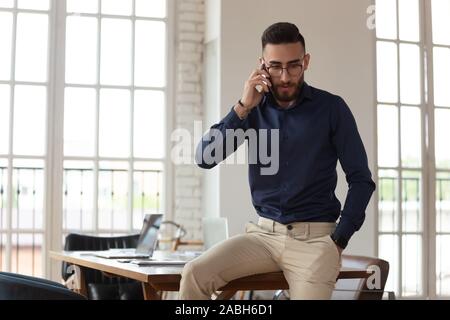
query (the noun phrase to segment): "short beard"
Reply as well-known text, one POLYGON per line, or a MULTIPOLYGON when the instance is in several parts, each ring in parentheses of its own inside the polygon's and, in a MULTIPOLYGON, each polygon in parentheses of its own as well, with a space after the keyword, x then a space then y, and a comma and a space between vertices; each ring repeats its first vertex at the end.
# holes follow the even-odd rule
POLYGON ((297 100, 298 97, 300 93, 303 82, 304 81, 299 81, 299 82, 294 93, 288 96, 278 94, 278 92, 277 88, 283 86, 273 86, 275 87, 271 90, 275 99, 282 102, 291 102, 297 100))

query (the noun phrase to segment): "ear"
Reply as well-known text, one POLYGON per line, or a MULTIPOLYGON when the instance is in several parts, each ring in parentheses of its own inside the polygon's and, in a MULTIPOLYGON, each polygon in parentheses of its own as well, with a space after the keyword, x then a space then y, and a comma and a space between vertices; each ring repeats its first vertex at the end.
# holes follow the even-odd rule
POLYGON ((311 56, 309 55, 311 54, 305 54, 304 61, 304 71, 306 71, 308 69, 310 61, 311 56))
POLYGON ((259 63, 260 65, 264 64, 264 58, 263 57, 259 57, 259 63))

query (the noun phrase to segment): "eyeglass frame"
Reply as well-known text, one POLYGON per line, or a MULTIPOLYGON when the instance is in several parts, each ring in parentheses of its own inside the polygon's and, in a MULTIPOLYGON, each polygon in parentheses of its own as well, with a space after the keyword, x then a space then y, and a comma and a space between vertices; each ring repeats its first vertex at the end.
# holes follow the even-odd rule
POLYGON ((304 59, 306 56, 305 54, 300 60, 303 62, 299 63, 292 64, 292 66, 301 66, 302 68, 298 75, 291 75, 291 73, 289 71, 289 63, 287 67, 283 67, 282 65, 278 66, 279 65, 271 66, 273 65, 269 66, 264 62, 264 66, 267 72, 273 77, 280 77, 283 75, 283 71, 286 70, 287 74, 292 77, 299 76, 301 75, 304 70, 304 59), (281 69, 281 73, 279 75, 275 76, 270 74, 270 69, 275 67, 279 68, 281 69))

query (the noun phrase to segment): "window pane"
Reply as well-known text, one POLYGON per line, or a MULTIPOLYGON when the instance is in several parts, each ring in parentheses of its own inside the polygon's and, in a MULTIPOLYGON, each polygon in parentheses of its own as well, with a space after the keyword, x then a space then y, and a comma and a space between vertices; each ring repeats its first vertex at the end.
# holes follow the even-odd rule
POLYGON ((433 63, 434 65, 434 100, 436 106, 443 106, 450 107, 450 92, 449 88, 450 78, 450 48, 437 48, 435 47, 433 51, 434 53, 433 57, 434 57, 433 63))
POLYGON ((399 289, 398 285, 399 267, 399 262, 398 255, 399 257, 398 240, 398 236, 394 235, 379 235, 379 257, 389 262, 390 267, 389 274, 385 287, 385 291, 395 291, 398 295, 399 289))
POLYGON ((120 90, 102 89, 100 92, 100 123, 99 138, 100 156, 111 157, 129 157, 130 155, 129 149, 130 131, 130 92, 126 90, 120 90))
POLYGON ((134 167, 133 188, 134 186, 133 213, 133 229, 139 230, 142 226, 144 214, 149 213, 161 213, 164 209, 162 206, 161 197, 163 186, 163 163, 159 162, 135 162, 134 167))
POLYGON ((407 44, 400 44, 400 80, 401 98, 401 102, 405 104, 412 104, 419 105, 421 102, 421 67, 420 50, 419 46, 415 45, 407 44))
POLYGON ((379 228, 380 232, 393 232, 398 231, 398 172, 391 170, 379 170, 379 209, 379 228))
POLYGON ((11 75, 11 59, 12 29, 12 25, 13 17, 12 13, 4 12, 0 12, 0 49, 1 47, 0 54, 0 80, 9 80, 11 75))
POLYGON ((422 283, 422 235, 404 235, 402 238, 402 251, 403 255, 402 260, 402 296, 415 296, 423 294, 422 283))
POLYGON ((99 213, 98 222, 99 228, 104 229, 125 230, 129 229, 127 224, 128 206, 128 172, 127 168, 128 164, 124 162, 118 162, 116 163, 100 163, 99 182, 99 194, 98 203, 99 213))
POLYGON ((164 155, 164 144, 166 140, 164 132, 165 109, 164 92, 154 91, 145 91, 139 90, 135 92, 134 121, 134 153, 136 157, 149 158, 162 158, 164 155))
POLYGON ((396 0, 376 0, 376 34, 378 38, 395 39, 397 38, 397 17, 396 0))
POLYGON ((17 36, 16 59, 16 71, 15 69, 16 80, 23 81, 28 81, 45 82, 47 79, 47 55, 48 25, 48 16, 43 14, 39 14, 19 13, 17 20, 17 36))
POLYGON ((42 234, 36 234, 28 233, 22 234, 14 233, 12 235, 11 266, 12 270, 10 271, 17 273, 41 277, 43 276, 42 269, 42 234))
POLYGON ((1 235, 0 233, 0 270, 2 271, 6 271, 7 262, 6 261, 6 250, 7 252, 6 243, 6 236, 3 232, 1 235))
POLYGON ((26 168, 16 167, 13 171, 13 191, 15 195, 15 199, 13 206, 12 224, 13 228, 30 229, 43 229, 43 204, 44 172, 40 163, 30 163, 30 166, 26 168))
POLYGON ((378 160, 379 166, 384 167, 394 167, 398 166, 399 161, 398 160, 399 137, 398 136, 398 108, 394 106, 380 105, 378 107, 378 160))
POLYGON ((161 87, 165 85, 165 76, 166 36, 165 23, 153 21, 136 21, 136 26, 135 35, 136 39, 135 44, 135 84, 138 86, 146 86, 161 87))
POLYGON ((408 232, 418 232, 422 231, 422 224, 421 201, 421 173, 413 171, 404 171, 402 178, 402 219, 403 217, 402 227, 403 231, 408 232))
POLYGON ((93 202, 93 162, 69 161, 65 161, 64 166, 64 185, 63 190, 64 194, 63 205, 63 230, 78 230, 89 231, 94 229, 93 202))
POLYGON ((14 4, 14 1, 12 0, 0 0, 0 7, 8 8, 12 8, 14 4))
POLYGON ((435 109, 435 145, 436 167, 442 169, 450 169, 450 150, 449 146, 450 128, 450 110, 440 109, 435 109))
POLYGON ((66 70, 66 82, 70 83, 89 84, 95 84, 97 75, 97 18, 71 16, 67 18, 66 35, 66 62, 65 66, 66 70))
POLYGON ((432 0, 432 18, 433 38, 433 42, 436 44, 450 45, 450 21, 449 17, 450 7, 450 0, 432 0))
POLYGON ((14 134, 13 149, 15 154, 22 155, 35 155, 37 156, 44 155, 45 151, 46 121, 46 88, 42 86, 21 86, 19 85, 15 87, 14 114, 14 134))
POLYGON ((401 142, 402 165, 405 167, 412 167, 417 168, 421 166, 421 147, 422 143, 421 124, 421 113, 420 108, 414 107, 401 107, 401 142))
MULTIPOLYGON (((130 0, 102 0, 101 10, 103 14, 124 15, 131 15, 132 13, 132 1, 130 0)), ((155 0, 150 0, 153 1, 155 0)))
POLYGON ((10 151, 8 150, 9 144, 9 126, 10 104, 10 86, 6 85, 0 84, 0 154, 6 154, 10 151))
POLYGON ((154 0, 150 1, 146 0, 136 0, 136 16, 150 17, 163 18, 166 16, 166 0, 154 0))
POLYGON ((436 186, 436 232, 450 232, 450 173, 437 173, 436 186))
POLYGON ((49 8, 49 0, 18 0, 18 8, 23 9, 27 9, 44 10, 48 10, 49 8))
POLYGON ((65 95, 64 122, 64 154, 74 156, 94 156, 95 136, 96 102, 96 94, 95 89, 73 88, 65 88, 65 95))
POLYGON ((98 1, 94 0, 67 0, 67 3, 66 8, 67 12, 88 13, 98 13, 98 1))
MULTIPOLYGON (((8 164, 8 160, 6 159, 0 159, 0 230, 3 230, 7 228, 7 202, 8 174, 8 170, 7 168, 8 164)), ((1 243, 0 244, 0 251, 1 249, 1 243)), ((0 264, 1 264, 2 263, 0 259, 0 264)), ((0 269, 1 269, 1 265, 0 265, 0 269)), ((1 237, 0 240, 1 241, 1 237)))
POLYGON ((398 77, 397 44, 385 42, 377 41, 377 87, 378 101, 383 102, 387 102, 394 103, 398 101, 398 77))
POLYGON ((131 21, 120 19, 102 19, 101 46, 101 84, 120 85, 130 85, 131 73, 131 21))
POLYGON ((399 0, 399 34, 400 40, 411 41, 417 42, 420 40, 419 29, 419 0, 399 0))
POLYGON ((450 235, 438 235, 436 242, 437 247, 436 250, 436 274, 437 280, 436 287, 437 295, 442 296, 450 296, 450 257, 448 254, 448 248, 450 241, 450 235))
POLYGON ((133 227, 138 230, 142 224, 144 214, 153 213, 160 213, 161 205, 161 199, 160 199, 162 188, 161 182, 162 180, 162 171, 140 170, 135 170, 134 175, 134 188, 133 211, 133 227))

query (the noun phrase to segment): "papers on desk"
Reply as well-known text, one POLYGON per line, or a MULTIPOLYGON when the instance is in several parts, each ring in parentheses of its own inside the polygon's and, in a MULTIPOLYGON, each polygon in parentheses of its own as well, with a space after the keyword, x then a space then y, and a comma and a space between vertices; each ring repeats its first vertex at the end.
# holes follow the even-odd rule
POLYGON ((189 261, 199 256, 202 252, 198 251, 194 251, 174 252, 166 253, 159 251, 160 252, 155 252, 154 256, 149 258, 143 259, 133 259, 128 262, 134 264, 141 266, 147 266, 156 265, 160 266, 169 265, 184 265, 189 261))
POLYGON ((172 260, 168 259, 166 260, 162 260, 156 259, 158 260, 148 259, 134 259, 136 260, 131 260, 130 263, 135 264, 141 266, 158 266, 177 265, 182 265, 186 264, 189 260, 172 260))

